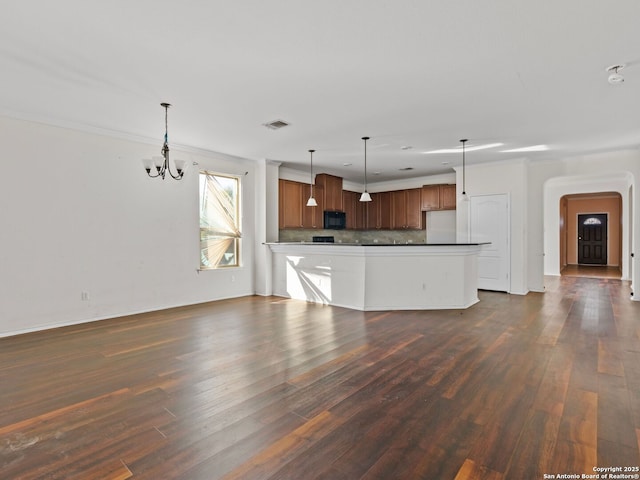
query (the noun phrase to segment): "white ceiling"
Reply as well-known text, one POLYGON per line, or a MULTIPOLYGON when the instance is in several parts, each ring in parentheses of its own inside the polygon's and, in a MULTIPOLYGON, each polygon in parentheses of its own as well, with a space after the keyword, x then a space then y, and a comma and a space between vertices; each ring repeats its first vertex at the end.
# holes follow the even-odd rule
POLYGON ((141 138, 157 138, 159 152, 164 130, 164 111, 159 103, 169 101, 169 143, 256 159, 267 158, 308 172, 309 149, 313 147, 316 171, 330 172, 360 183, 363 169, 363 136, 369 136, 368 160, 369 182, 448 172, 462 162, 459 154, 423 154, 430 150, 458 147, 460 138, 469 138, 468 146, 498 142, 505 146, 467 154, 468 164, 527 156, 534 160, 640 146, 640 2, 636 0, 452 0, 439 2, 420 0, 244 0, 232 1, 204 0, 24 0, 4 2, 0 25, 0 114, 61 125, 118 132, 141 138), (626 62, 624 85, 609 85, 606 67, 626 62), (548 144, 550 151, 524 154, 502 153, 501 150, 548 144), (263 124, 280 118, 291 125, 275 132, 263 124))

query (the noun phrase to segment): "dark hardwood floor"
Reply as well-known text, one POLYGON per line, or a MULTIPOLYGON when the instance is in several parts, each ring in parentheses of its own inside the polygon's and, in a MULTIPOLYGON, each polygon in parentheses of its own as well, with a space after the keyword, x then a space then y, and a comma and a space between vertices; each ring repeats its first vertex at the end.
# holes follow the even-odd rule
POLYGON ((629 284, 620 280, 567 277, 547 278, 547 293, 521 296, 481 291, 481 302, 466 310, 422 312, 361 312, 276 298, 247 297, 0 339, 0 479, 296 479, 445 480, 449 479, 536 480, 560 474, 594 474, 594 467, 637 467, 640 463, 640 303, 629 301, 629 284))

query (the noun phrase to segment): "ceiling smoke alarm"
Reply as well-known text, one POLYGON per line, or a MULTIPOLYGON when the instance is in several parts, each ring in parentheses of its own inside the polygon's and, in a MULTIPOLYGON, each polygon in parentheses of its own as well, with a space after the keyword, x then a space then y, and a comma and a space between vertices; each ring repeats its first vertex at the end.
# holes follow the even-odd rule
POLYGON ((620 84, 624 82, 624 77, 618 72, 625 67, 625 64, 619 64, 617 65, 612 65, 605 70, 610 74, 608 78, 608 82, 613 85, 620 84))

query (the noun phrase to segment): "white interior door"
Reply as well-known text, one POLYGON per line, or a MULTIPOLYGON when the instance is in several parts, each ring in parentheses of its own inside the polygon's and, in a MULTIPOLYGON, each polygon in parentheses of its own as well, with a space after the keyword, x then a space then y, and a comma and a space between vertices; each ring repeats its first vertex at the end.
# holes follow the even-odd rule
POLYGON ((510 231, 509 198, 508 194, 491 195, 471 196, 469 213, 470 227, 470 239, 471 243, 490 242, 490 245, 482 246, 478 258, 478 289, 510 292, 510 231))

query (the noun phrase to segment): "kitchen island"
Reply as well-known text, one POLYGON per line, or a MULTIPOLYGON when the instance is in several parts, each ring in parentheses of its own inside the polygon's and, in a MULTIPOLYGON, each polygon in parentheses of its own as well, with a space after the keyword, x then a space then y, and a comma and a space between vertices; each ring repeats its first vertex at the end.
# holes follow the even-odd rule
POLYGON ((388 310, 461 309, 467 308, 478 302, 477 287, 477 257, 481 244, 361 244, 303 243, 269 243, 272 254, 273 295, 367 311, 388 310))

